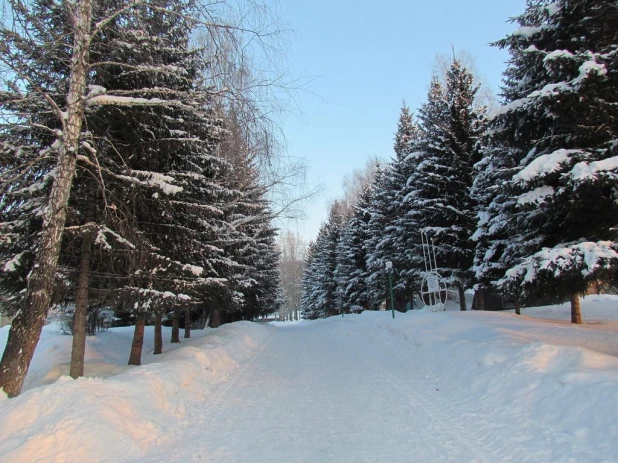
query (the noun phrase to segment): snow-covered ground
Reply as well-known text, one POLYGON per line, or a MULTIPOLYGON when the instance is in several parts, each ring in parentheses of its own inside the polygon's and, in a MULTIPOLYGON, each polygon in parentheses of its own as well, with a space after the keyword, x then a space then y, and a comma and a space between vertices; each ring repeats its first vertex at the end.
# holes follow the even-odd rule
MULTIPOLYGON (((387 310, 279 326, 242 322, 192 333, 194 337, 158 356, 151 355, 152 344, 145 346, 143 367, 125 367, 133 330, 115 329, 88 339, 88 374, 99 377, 74 380, 66 377, 70 337, 59 335, 55 324, 45 329, 22 395, 14 399, 0 398, 0 461, 118 461, 341 462, 377 461, 530 462, 610 462, 618 460, 618 296, 590 296, 582 301, 583 317, 592 323, 579 327, 569 324, 568 306, 523 309, 523 318, 506 312, 397 313, 394 321, 387 310)), ((6 341, 7 328, 0 329, 0 347, 6 341)))

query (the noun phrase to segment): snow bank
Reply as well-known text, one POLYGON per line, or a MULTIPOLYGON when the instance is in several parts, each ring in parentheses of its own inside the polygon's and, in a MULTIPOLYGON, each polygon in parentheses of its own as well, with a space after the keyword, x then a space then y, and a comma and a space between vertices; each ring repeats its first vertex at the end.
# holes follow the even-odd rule
MULTIPOLYGON (((376 461, 375 424, 381 417, 391 425, 387 447, 396 458, 388 461, 411 461, 399 450, 409 449, 414 436, 421 435, 413 461, 445 461, 444 454, 452 461, 614 461, 618 451, 618 422, 618 296, 588 296, 582 300, 583 317, 592 324, 577 327, 568 323, 568 305, 524 309, 522 318, 506 312, 410 312, 391 318, 390 310, 277 326, 242 322, 194 334, 202 337, 183 341, 180 347, 158 356, 151 355, 151 331, 147 332, 143 367, 125 367, 132 328, 115 329, 88 339, 87 365, 109 377, 73 379, 57 375, 64 369, 71 338, 57 334, 57 325, 45 328, 29 377, 30 389, 15 399, 0 398, 0 461, 196 461, 198 457, 213 461, 273 461, 274 454, 287 456, 276 461, 325 461, 325 455, 348 455, 335 461, 376 461), (367 424, 354 427, 362 434, 340 436, 346 417, 371 416, 367 424), (263 410, 261 391, 271 392, 268 411, 263 410), (276 446, 268 446, 269 431, 281 437, 276 446), (368 413, 350 413, 349 406, 367 407, 368 413), (424 439, 443 438, 444 442, 429 447, 424 439), (343 389, 347 375, 354 375, 354 386, 343 389), (363 447, 335 448, 348 442, 363 447), (339 354, 344 363, 330 362, 339 354), (428 447, 441 449, 442 453, 427 451, 428 447), (43 368, 43 362, 57 366, 43 368), (242 424, 243 430, 231 433, 242 424)), ((0 347, 5 341, 7 328, 0 330, 0 347)))
MULTIPOLYGON (((183 341, 182 347, 156 357, 157 362, 137 367, 118 367, 127 370, 107 378, 81 378, 77 380, 62 376, 52 384, 27 391, 15 399, 7 399, 5 395, 0 396, 0 461, 82 461, 103 456, 107 462, 138 458, 151 446, 169 439, 182 421, 187 409, 204 400, 213 385, 221 381, 263 342, 274 328, 247 322, 239 322, 214 330, 208 330, 201 338, 183 341)), ((116 356, 118 347, 123 346, 125 362, 129 352, 130 330, 122 329, 117 333, 102 333, 96 340, 116 341, 115 345, 105 341, 104 345, 113 347, 109 358, 116 356)), ((65 342, 70 346, 71 337, 55 335, 57 343, 45 342, 40 347, 67 353, 65 342)), ((1 332, 6 338, 6 330, 1 332)))
MULTIPOLYGON (((618 441, 608 436, 618 436, 618 424, 615 420, 618 410, 618 342, 616 334, 579 326, 549 323, 505 313, 470 312, 422 313, 415 311, 398 315, 394 321, 382 313, 365 313, 358 320, 390 335, 398 337, 409 347, 400 346, 392 352, 394 356, 408 355, 410 368, 436 384, 436 390, 455 396, 459 407, 473 410, 475 415, 513 417, 511 422, 486 422, 487 428, 504 428, 514 441, 521 439, 521 445, 539 447, 538 461, 614 461, 618 451, 618 441), (551 431, 552 436, 563 436, 554 442, 531 442, 530 429, 532 425, 551 431)), ((614 297, 611 310, 618 311, 618 298, 614 297)))

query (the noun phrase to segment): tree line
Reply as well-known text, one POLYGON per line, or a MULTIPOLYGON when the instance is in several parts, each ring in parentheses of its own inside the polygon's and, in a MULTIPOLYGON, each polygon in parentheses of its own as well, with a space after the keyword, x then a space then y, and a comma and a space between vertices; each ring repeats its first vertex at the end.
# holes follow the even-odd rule
POLYGON ((391 262, 396 309, 404 310, 417 294, 425 271, 420 231, 426 232, 434 245, 438 268, 450 287, 459 291, 461 309, 466 311, 464 290, 474 287, 478 309, 489 308, 492 294, 512 301, 516 308, 535 302, 552 303, 570 301, 573 323, 582 323, 578 297, 594 286, 616 286, 618 274, 618 45, 618 4, 597 0, 529 0, 525 12, 512 20, 518 28, 505 38, 492 44, 511 54, 503 80, 501 105, 491 111, 478 103, 479 86, 467 66, 454 56, 444 76, 433 76, 426 101, 414 116, 404 102, 395 135, 394 156, 385 166, 379 166, 375 179, 367 184, 351 213, 337 200, 330 209, 328 219, 309 248, 302 280, 302 309, 306 319, 379 308, 388 298, 387 260, 391 262))
POLYGON ((280 303, 279 255, 275 245, 274 215, 260 167, 264 155, 272 154, 273 129, 253 90, 245 85, 252 77, 246 57, 254 43, 270 46, 266 41, 274 34, 264 6, 252 1, 245 6, 255 7, 255 16, 229 2, 203 3, 191 0, 84 0, 68 2, 8 0, 0 29, 2 79, 0 142, 0 310, 14 318, 0 366, 0 387, 11 397, 19 394, 48 311, 56 304, 74 305, 71 377, 83 376, 87 312, 103 307, 136 317, 136 329, 129 364, 139 364, 145 322, 155 322, 155 353, 161 352, 161 325, 163 317, 173 318, 172 342, 178 342, 178 320, 183 313, 186 327, 196 315, 216 326, 224 322, 254 318, 275 311, 280 303))

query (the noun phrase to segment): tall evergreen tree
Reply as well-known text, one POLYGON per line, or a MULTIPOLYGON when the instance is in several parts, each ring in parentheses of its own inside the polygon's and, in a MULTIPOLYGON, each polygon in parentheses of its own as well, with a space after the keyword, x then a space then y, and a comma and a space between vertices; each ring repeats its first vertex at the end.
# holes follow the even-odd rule
POLYGON ((410 220, 417 224, 419 230, 426 230, 433 239, 439 271, 448 282, 458 288, 461 308, 465 310, 464 288, 470 283, 469 270, 472 264, 473 248, 470 238, 475 228, 475 209, 470 196, 473 178, 473 166, 475 162, 475 146, 481 131, 482 113, 474 107, 474 99, 478 89, 471 73, 455 58, 448 70, 445 87, 437 79, 433 79, 426 104, 421 108, 419 115, 421 132, 418 143, 417 167, 408 180, 410 190, 406 196, 409 206, 408 215, 410 220))
POLYGON ((302 317, 306 319, 314 319, 319 318, 315 308, 315 302, 316 302, 313 291, 315 283, 314 262, 317 251, 317 241, 324 227, 321 227, 316 241, 309 242, 305 259, 305 264, 301 280, 301 298, 300 302, 302 317))
POLYGON ((423 266, 421 260, 422 253, 420 246, 419 230, 422 225, 414 221, 415 216, 413 211, 416 206, 412 200, 416 186, 410 179, 416 171, 419 161, 418 143, 420 134, 418 126, 407 110, 402 116, 396 136, 395 151, 399 160, 401 176, 398 191, 395 198, 399 212, 394 222, 393 235, 394 249, 398 250, 393 264, 399 275, 395 285, 395 293, 404 292, 406 301, 412 301, 415 293, 420 286, 420 273, 423 266))
POLYGON ((303 280, 303 306, 304 317, 311 319, 328 317, 340 313, 342 309, 338 306, 337 289, 337 282, 335 278, 335 272, 337 264, 337 247, 346 219, 342 202, 335 201, 330 209, 328 221, 322 225, 311 254, 303 280))
POLYGON ((105 187, 133 219, 141 245, 135 248, 138 265, 128 261, 125 285, 119 290, 127 296, 125 307, 141 312, 168 304, 167 293, 190 298, 194 305, 230 292, 225 286, 235 262, 225 252, 231 230, 225 214, 225 204, 239 195, 225 185, 224 179, 231 166, 215 154, 224 134, 221 119, 215 111, 211 92, 203 78, 203 72, 208 64, 203 51, 191 46, 191 32, 195 26, 192 2, 171 2, 161 0, 117 17, 107 28, 107 42, 92 51, 97 63, 93 77, 93 88, 98 94, 93 97, 88 119, 92 132, 101 134, 95 160, 101 166, 105 187), (149 297, 141 297, 145 289, 149 297))
POLYGON ((401 247, 402 235, 406 232, 400 228, 399 220, 405 212, 402 195, 410 169, 411 157, 418 131, 411 112, 404 102, 400 113, 394 146, 395 155, 382 171, 380 181, 376 186, 376 191, 374 196, 370 222, 371 231, 368 246, 371 251, 369 258, 368 267, 370 275, 368 280, 373 283, 375 296, 382 300, 386 290, 385 279, 385 264, 389 261, 393 263, 393 285, 398 308, 403 309, 406 301, 411 300, 414 289, 414 285, 409 263, 409 255, 402 253, 401 247))
POLYGON ((515 19, 520 27, 496 45, 511 52, 511 61, 505 75, 503 94, 506 105, 497 111, 492 121, 493 133, 488 142, 491 165, 505 168, 507 198, 497 196, 482 213, 481 234, 491 249, 498 250, 503 230, 508 230, 511 239, 503 243, 498 260, 502 268, 508 269, 499 284, 503 291, 524 300, 540 296, 549 301, 572 300, 572 322, 581 323, 578 295, 584 293, 590 280, 612 278, 618 267, 618 249, 615 243, 617 210, 616 185, 618 178, 618 104, 618 30, 615 26, 618 15, 618 5, 604 1, 528 1, 526 12, 515 19), (498 219, 508 224, 495 235, 485 224, 495 223, 498 219))
POLYGON ((337 248, 335 276, 337 284, 337 293, 339 305, 344 312, 359 312, 369 308, 369 294, 366 281, 368 275, 367 264, 367 254, 366 243, 369 238, 369 224, 370 216, 369 207, 373 190, 373 184, 366 185, 366 187, 357 204, 353 209, 353 214, 342 231, 337 248))

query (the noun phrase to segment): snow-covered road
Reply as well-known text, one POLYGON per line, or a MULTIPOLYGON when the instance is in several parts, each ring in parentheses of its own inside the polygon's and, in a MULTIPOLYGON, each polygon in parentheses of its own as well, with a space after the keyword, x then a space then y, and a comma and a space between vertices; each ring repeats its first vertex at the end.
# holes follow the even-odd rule
MULTIPOLYGON (((598 296, 585 299, 589 325, 574 326, 562 319, 541 321, 533 318, 502 313, 458 312, 398 314, 394 321, 389 312, 372 312, 278 327, 266 324, 239 322, 200 332, 180 345, 165 343, 163 355, 152 355, 152 329, 149 327, 142 367, 121 366, 131 343, 131 327, 118 328, 89 339, 87 370, 91 376, 74 381, 66 376, 71 337, 63 336, 52 324, 44 330, 29 377, 30 387, 14 400, 0 394, 0 462, 239 462, 531 462, 566 462, 591 463, 618 462, 618 340, 615 314, 618 309, 618 296, 598 296)), ((6 329, 0 329, 0 338, 6 337, 6 329)))
POLYGON ((217 389, 201 407, 191 411, 191 417, 178 432, 178 440, 167 443, 139 461, 159 461, 164 452, 168 461, 283 462, 352 462, 369 461, 402 462, 420 461, 427 462, 453 461, 457 462, 552 461, 552 449, 572 437, 545 425, 538 424, 505 402, 501 407, 480 405, 474 395, 468 395, 465 386, 435 375, 435 370, 420 362, 405 339, 386 335, 369 323, 332 320, 278 328, 234 374, 217 389))

